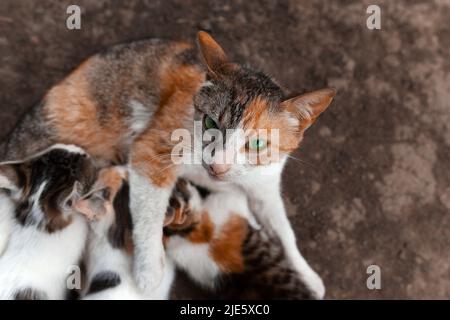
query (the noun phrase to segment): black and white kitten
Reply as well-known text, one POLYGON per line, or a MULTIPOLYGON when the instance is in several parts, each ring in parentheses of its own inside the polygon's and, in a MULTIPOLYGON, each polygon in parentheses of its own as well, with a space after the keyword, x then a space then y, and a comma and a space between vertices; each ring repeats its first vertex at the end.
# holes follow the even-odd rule
POLYGON ((56 145, 25 160, 0 163, 0 299, 63 299, 68 296, 67 277, 72 267, 79 263, 85 244, 88 229, 86 219, 74 209, 83 192, 90 189, 96 178, 96 170, 87 154, 81 149, 72 145, 56 145))

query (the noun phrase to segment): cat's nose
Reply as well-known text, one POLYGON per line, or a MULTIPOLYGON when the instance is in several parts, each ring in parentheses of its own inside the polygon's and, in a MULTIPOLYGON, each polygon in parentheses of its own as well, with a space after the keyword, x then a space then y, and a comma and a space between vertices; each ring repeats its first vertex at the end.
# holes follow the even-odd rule
POLYGON ((222 175, 229 171, 231 167, 231 165, 229 164, 211 164, 210 167, 211 174, 212 173, 217 176, 222 175))

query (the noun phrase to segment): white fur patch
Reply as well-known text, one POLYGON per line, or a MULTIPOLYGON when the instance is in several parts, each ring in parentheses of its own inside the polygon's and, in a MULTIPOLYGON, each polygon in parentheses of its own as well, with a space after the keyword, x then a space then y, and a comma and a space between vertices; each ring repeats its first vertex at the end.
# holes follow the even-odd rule
POLYGON ((132 112, 130 122, 130 127, 134 135, 135 134, 140 134, 146 129, 150 119, 153 113, 141 103, 138 101, 133 99, 129 103, 132 112))
POLYGON ((200 88, 205 87, 212 87, 213 85, 214 84, 210 81, 207 81, 203 82, 200 88))
POLYGON ((298 128, 299 124, 299 119, 295 118, 292 114, 288 112, 284 112, 284 116, 286 117, 288 123, 291 127, 298 128))
POLYGON ((38 190, 33 194, 29 197, 29 200, 31 204, 32 202, 32 207, 30 213, 34 221, 40 221, 43 219, 44 213, 43 213, 40 205, 40 201, 39 201, 47 183, 47 181, 43 181, 39 186, 38 190))
POLYGON ((169 239, 166 250, 177 266, 187 271, 190 276, 191 277, 200 284, 204 286, 212 289, 220 272, 219 267, 214 260, 210 257, 208 244, 194 244, 179 236, 174 236, 169 239))
POLYGON ((44 292, 51 299, 61 299, 65 298, 67 286, 66 280, 68 275, 67 270, 78 263, 83 250, 87 233, 87 227, 84 218, 75 215, 73 221, 69 226, 59 231, 50 234, 31 227, 25 227, 14 221, 10 234, 8 244, 0 258, 0 299, 12 299, 18 289, 31 288, 44 292))
POLYGON ((67 151, 71 153, 83 154, 87 154, 86 153, 81 147, 71 144, 54 144, 49 148, 41 153, 42 154, 43 154, 51 150, 58 149, 62 149, 67 151))

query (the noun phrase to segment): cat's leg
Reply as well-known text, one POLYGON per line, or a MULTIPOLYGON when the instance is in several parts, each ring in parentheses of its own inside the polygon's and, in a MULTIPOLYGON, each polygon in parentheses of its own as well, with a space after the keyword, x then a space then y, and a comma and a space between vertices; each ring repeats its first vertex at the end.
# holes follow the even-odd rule
POLYGON ((130 193, 130 206, 133 224, 134 259, 133 268, 133 275, 138 286, 143 292, 146 297, 161 299, 165 297, 155 297, 155 292, 162 292, 159 286, 164 285, 163 281, 165 272, 165 254, 163 244, 163 228, 166 211, 171 193, 181 168, 172 162, 171 157, 170 132, 166 130, 161 130, 154 128, 150 128, 147 132, 136 140, 133 146, 129 171, 130 193))
POLYGON ((130 205, 133 221, 133 229, 134 255, 133 273, 138 286, 143 291, 146 296, 154 297, 154 292, 158 291, 164 276, 165 255, 162 242, 163 234, 163 223, 167 205, 171 191, 172 183, 168 186, 159 186, 147 177, 134 169, 130 169, 130 205))
POLYGON ((288 256, 295 268, 300 274, 303 280, 308 287, 314 294, 316 298, 321 299, 324 297, 325 289, 323 282, 319 275, 311 268, 301 253, 297 245, 296 237, 286 213, 280 190, 280 179, 275 176, 268 176, 266 180, 256 184, 248 185, 244 185, 249 198, 249 205, 253 213, 262 225, 275 233, 279 237, 288 256))
POLYGON ((204 79, 204 73, 195 66, 183 66, 182 68, 164 71, 164 77, 161 90, 160 105, 147 129, 134 141, 131 152, 130 195, 131 208, 134 226, 133 233, 135 248, 134 275, 138 285, 145 293, 150 293, 158 288, 163 278, 165 258, 162 240, 163 221, 171 192, 180 172, 180 167, 172 161, 172 153, 176 142, 172 140, 172 134, 175 130, 192 127, 193 113, 193 97, 204 79))

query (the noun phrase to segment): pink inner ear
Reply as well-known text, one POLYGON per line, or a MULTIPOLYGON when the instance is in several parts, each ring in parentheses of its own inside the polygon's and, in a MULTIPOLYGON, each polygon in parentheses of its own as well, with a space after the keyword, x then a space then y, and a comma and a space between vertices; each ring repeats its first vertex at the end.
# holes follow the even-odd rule
POLYGON ((90 205, 89 200, 85 199, 79 199, 75 201, 73 206, 77 212, 78 212, 84 215, 90 220, 91 220, 94 218, 95 214, 90 205))
POLYGON ((304 94, 290 99, 282 103, 288 105, 288 109, 298 113, 299 117, 303 120, 309 121, 313 121, 323 112, 327 109, 334 97, 337 92, 333 89, 323 89, 312 92, 304 94))
POLYGON ((113 208, 111 202, 100 197, 94 195, 86 199, 78 199, 74 200, 74 209, 85 216, 90 220, 98 219, 104 216, 109 213, 113 213, 113 208))

